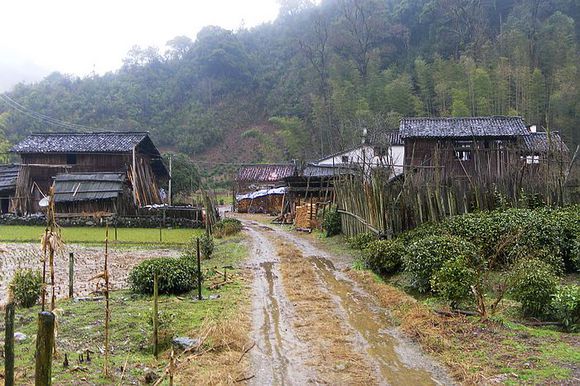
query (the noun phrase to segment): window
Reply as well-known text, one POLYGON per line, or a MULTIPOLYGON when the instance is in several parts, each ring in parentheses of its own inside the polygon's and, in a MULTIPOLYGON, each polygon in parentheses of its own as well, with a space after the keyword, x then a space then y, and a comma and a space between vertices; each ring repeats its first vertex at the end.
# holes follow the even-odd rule
POLYGON ((473 145, 472 141, 456 141, 454 144, 454 154, 456 159, 462 161, 470 161, 472 158, 472 145, 473 145))
POLYGON ((341 158, 341 162, 344 163, 348 163, 349 161, 349 157, 347 156, 342 156, 341 158))
POLYGON ((68 165, 73 165, 77 163, 77 155, 75 154, 67 154, 66 157, 66 161, 68 165))

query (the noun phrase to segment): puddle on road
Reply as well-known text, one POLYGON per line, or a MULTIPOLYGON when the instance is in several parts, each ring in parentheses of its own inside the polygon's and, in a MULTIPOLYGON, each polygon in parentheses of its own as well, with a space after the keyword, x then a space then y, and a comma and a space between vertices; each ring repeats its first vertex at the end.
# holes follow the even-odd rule
MULTIPOLYGON (((411 363, 403 363, 399 354, 398 341, 384 328, 389 325, 388 319, 377 312, 373 312, 369 306, 370 299, 355 288, 352 282, 338 279, 335 275, 336 271, 331 261, 318 257, 307 258, 314 264, 321 279, 335 299, 347 314, 348 322, 364 339, 361 343, 370 356, 374 359, 381 375, 388 384, 395 385, 433 385, 441 383, 434 380, 429 372, 421 368, 422 362, 415 366, 411 363)), ((413 358, 415 353, 405 353, 410 356, 410 361, 419 361, 424 358, 413 358)))
POLYGON ((276 367, 273 373, 273 383, 278 384, 285 384, 284 379, 287 372, 285 359, 283 355, 280 351, 282 346, 282 338, 280 330, 280 311, 278 302, 274 294, 274 275, 272 271, 274 262, 264 262, 259 265, 264 271, 264 277, 267 283, 268 288, 267 297, 267 306, 263 308, 264 322, 260 330, 265 344, 266 356, 278 358, 279 360, 275 361, 276 367), (275 344, 272 344, 272 335, 275 340, 275 344))

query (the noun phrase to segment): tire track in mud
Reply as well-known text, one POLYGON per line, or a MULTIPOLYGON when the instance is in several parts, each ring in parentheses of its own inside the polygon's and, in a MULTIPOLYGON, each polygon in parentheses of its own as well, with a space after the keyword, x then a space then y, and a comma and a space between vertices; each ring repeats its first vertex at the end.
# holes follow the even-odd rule
MULTIPOLYGON (((256 250, 255 255, 266 256, 270 264, 263 265, 262 257, 254 257, 254 264, 260 264, 261 270, 257 270, 255 282, 268 282, 268 296, 263 301, 269 306, 268 316, 260 317, 261 333, 270 339, 262 345, 266 349, 261 351, 262 361, 253 361, 256 369, 271 356, 272 364, 269 368, 270 378, 255 376, 256 384, 360 384, 425 385, 453 383, 444 370, 420 351, 416 345, 400 336, 394 328, 390 327, 388 311, 379 307, 376 300, 343 272, 335 268, 334 261, 340 266, 346 267, 348 263, 337 259, 312 246, 308 241, 283 231, 252 222, 245 222, 254 241, 268 248, 267 252, 256 250), (297 377, 296 368, 290 368, 283 363, 299 364, 306 377, 297 377), (281 327, 283 331, 278 338, 276 333, 281 327), (283 337, 284 333, 289 334, 292 338, 283 337), (279 253, 274 252, 275 244, 279 253)), ((261 297, 260 292, 255 292, 255 304, 261 297)), ((254 310, 254 320, 259 313, 254 310)))
POLYGON ((250 264, 255 273, 252 288, 253 292, 252 305, 252 336, 256 343, 257 350, 252 350, 252 364, 254 368, 254 378, 250 379, 250 384, 263 385, 307 384, 312 382, 313 374, 306 364, 308 359, 306 346, 298 339, 290 322, 293 314, 293 306, 287 299, 280 281, 279 260, 272 243, 260 232, 253 227, 248 227, 247 231, 252 239, 252 257, 250 264))

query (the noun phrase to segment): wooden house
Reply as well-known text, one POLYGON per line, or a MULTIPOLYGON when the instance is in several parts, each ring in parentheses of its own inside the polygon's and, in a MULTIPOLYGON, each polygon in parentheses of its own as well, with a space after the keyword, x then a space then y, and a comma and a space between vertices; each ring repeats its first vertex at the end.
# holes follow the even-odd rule
POLYGON ((10 204, 11 200, 14 198, 16 189, 16 180, 17 180, 20 168, 19 165, 7 164, 5 165, 0 165, 0 214, 7 213, 9 212, 10 204))
POLYGON ((286 186, 285 178, 296 175, 297 169, 295 164, 256 164, 254 165, 245 165, 239 168, 235 180, 234 193, 236 197, 236 209, 240 212, 246 212, 279 213, 282 208, 284 195, 279 188, 282 188, 286 186))
POLYGON ((521 117, 490 116, 490 117, 450 118, 405 118, 401 120, 399 132, 405 146, 405 171, 410 171, 421 168, 430 169, 432 177, 436 175, 438 180, 446 181, 452 179, 469 179, 473 176, 486 176, 501 177, 504 173, 513 171, 514 165, 520 164, 520 156, 523 146, 524 136, 528 135, 528 131, 521 117))
POLYGON ((535 126, 531 126, 529 134, 523 137, 524 141, 524 145, 522 155, 528 165, 535 165, 545 163, 549 161, 555 161, 561 163, 568 163, 570 156, 569 148, 562 139, 558 132, 537 132, 535 126))
MULTIPOLYGON (((146 132, 94 132, 90 133, 46 133, 30 135, 13 147, 12 151, 20 155, 21 162, 12 211, 23 214, 40 211, 39 201, 48 194, 51 186, 55 183, 55 188, 58 192, 56 202, 66 197, 67 202, 77 201, 76 210, 86 213, 98 211, 104 207, 95 205, 95 201, 110 200, 109 193, 103 190, 114 190, 123 196, 123 202, 132 204, 108 206, 109 210, 124 208, 123 213, 127 213, 146 205, 161 204, 163 200, 159 189, 160 183, 168 179, 169 175, 163 163, 159 152, 146 132), (119 182, 124 185, 122 189, 118 187, 119 182), (116 180, 112 189, 112 179, 116 180), (76 175, 67 177, 67 174, 76 175)), ((67 204, 69 208, 75 205, 67 204)))

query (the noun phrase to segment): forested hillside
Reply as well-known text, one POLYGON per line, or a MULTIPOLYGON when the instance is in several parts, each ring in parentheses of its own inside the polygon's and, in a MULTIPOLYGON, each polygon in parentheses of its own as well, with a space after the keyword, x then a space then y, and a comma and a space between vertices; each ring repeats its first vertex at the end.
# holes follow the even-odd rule
POLYGON ((371 131, 396 128, 400 116, 439 116, 522 115, 526 122, 561 131, 569 144, 580 144, 579 5, 576 0, 324 0, 318 6, 299 0, 284 0, 277 21, 254 28, 234 32, 211 26, 204 28, 195 39, 179 36, 168 42, 169 50, 163 53, 151 48, 135 48, 128 53, 122 68, 113 73, 78 78, 56 73, 33 85, 20 85, 2 96, 0 124, 6 138, 13 142, 30 132, 98 128, 116 130, 148 130, 162 147, 174 149, 199 159, 228 162, 316 158, 320 154, 340 149, 359 141, 363 126, 371 131), (87 127, 61 126, 43 115, 87 127))

